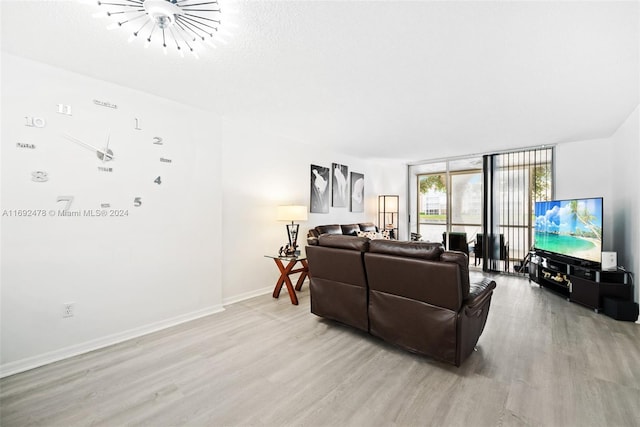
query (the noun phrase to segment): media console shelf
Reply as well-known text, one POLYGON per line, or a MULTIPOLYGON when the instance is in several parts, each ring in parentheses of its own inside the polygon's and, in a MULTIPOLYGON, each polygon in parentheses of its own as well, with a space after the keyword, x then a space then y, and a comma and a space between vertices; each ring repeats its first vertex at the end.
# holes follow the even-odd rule
POLYGON ((537 253, 532 253, 529 268, 529 279, 564 296, 569 300, 593 309, 598 313, 603 307, 603 297, 617 298, 624 301, 633 301, 633 289, 628 272, 622 270, 606 271, 562 262, 537 253))

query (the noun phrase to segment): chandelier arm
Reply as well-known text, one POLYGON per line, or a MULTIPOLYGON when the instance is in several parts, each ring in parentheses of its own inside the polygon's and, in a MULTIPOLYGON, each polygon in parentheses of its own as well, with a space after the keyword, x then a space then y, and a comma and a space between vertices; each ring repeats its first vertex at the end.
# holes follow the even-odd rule
POLYGON ((143 13, 137 16, 126 20, 121 22, 118 22, 119 26, 123 26, 122 25, 141 18, 147 16, 146 13, 143 13))
POLYGON ((99 5, 119 6, 126 7, 139 7, 142 3, 129 4, 113 3, 109 3, 99 2, 99 5))
MULTIPOLYGON (((137 30, 134 33, 135 36, 137 36, 137 35, 145 26, 151 22, 150 18, 149 20, 148 18, 143 25, 137 30)), ((146 13, 145 16, 147 16, 146 13)))
POLYGON ((136 10, 131 10, 114 12, 110 12, 110 16, 113 15, 122 14, 126 14, 138 12, 143 12, 144 16, 147 13, 143 10, 145 9, 138 9, 136 10))
MULTIPOLYGON (((193 0, 177 0, 176 2, 177 4, 186 2, 187 1, 195 1, 193 0)), ((210 2, 213 4, 218 4, 218 1, 217 0, 210 2)), ((188 4, 186 5, 184 6, 191 6, 188 4)))
MULTIPOLYGON (((192 52, 193 50, 193 49, 186 38, 185 38, 183 34, 179 32, 179 33, 182 38, 184 42, 189 48, 192 52)), ((177 23, 176 22, 176 26, 180 28, 184 34, 189 35, 185 28, 183 28, 181 24, 177 23)))
POLYGON ((196 18, 209 21, 214 22, 218 24, 222 24, 220 20, 215 20, 213 19, 200 16, 187 13, 183 14, 186 16, 189 16, 193 18, 196 18))
POLYGON ((170 26, 168 29, 175 43, 178 50, 181 50, 181 48, 179 44, 177 39, 176 34, 174 34, 173 30, 170 26))
POLYGON ((149 42, 151 41, 151 37, 157 26, 154 21, 154 24, 150 32, 148 38, 147 36, 147 41, 149 42))
MULTIPOLYGON (((204 36, 203 36, 197 31, 192 28, 194 26, 187 22, 182 22, 182 20, 176 20, 176 24, 180 23, 184 26, 183 28, 189 35, 189 33, 193 34, 196 38, 204 39, 204 36)), ((209 34, 205 32, 205 34, 207 34, 208 35, 209 34)))
POLYGON ((189 9, 185 7, 182 7, 183 10, 193 12, 216 12, 221 10, 205 9, 189 9))
POLYGON ((142 13, 139 15, 135 17, 133 17, 128 20, 130 22, 139 19, 143 17, 147 17, 148 15, 145 13, 144 12, 144 10, 140 10, 142 13))
POLYGON ((189 7, 196 6, 206 5, 213 4, 218 4, 218 2, 216 1, 212 1, 210 2, 199 3, 193 4, 189 4, 181 5, 180 7, 183 9, 185 9, 189 7))
POLYGON ((182 19, 184 19, 190 22, 197 24, 202 25, 209 28, 213 29, 217 31, 217 27, 212 26, 205 23, 202 23, 198 21, 193 18, 189 18, 185 16, 183 16, 182 19))
POLYGON ((185 26, 189 28, 197 35, 201 38, 204 39, 204 37, 194 30, 191 28, 194 28, 198 30, 208 36, 212 37, 212 34, 201 28, 197 25, 184 19, 184 18, 180 16, 176 18, 176 22, 182 22, 185 26))
MULTIPOLYGON (((221 24, 221 22, 214 19, 206 18, 203 16, 193 15, 189 13, 185 13, 184 16, 190 16, 192 20, 204 19, 208 21, 214 22, 219 25, 221 24)), ((199 24, 206 25, 204 22, 198 22, 199 24)))

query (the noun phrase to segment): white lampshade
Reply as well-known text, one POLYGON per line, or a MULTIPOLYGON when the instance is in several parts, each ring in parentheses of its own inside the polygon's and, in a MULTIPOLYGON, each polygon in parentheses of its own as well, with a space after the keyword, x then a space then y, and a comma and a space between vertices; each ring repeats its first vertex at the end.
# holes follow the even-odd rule
POLYGON ((283 206, 278 206, 277 211, 277 220, 282 221, 305 221, 308 219, 306 206, 292 205, 285 205, 283 206))
POLYGON ((379 211, 389 213, 398 213, 398 196, 379 196, 379 211))

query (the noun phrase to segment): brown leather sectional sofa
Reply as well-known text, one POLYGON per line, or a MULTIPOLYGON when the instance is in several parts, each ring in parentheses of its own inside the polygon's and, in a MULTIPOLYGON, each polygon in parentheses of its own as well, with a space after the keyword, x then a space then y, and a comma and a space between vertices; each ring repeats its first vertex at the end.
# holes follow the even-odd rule
POLYGON ((323 234, 332 234, 356 236, 358 231, 373 232, 377 232, 378 228, 374 224, 369 222, 369 223, 344 224, 340 225, 339 224, 323 225, 317 226, 309 230, 307 237, 309 244, 317 244, 316 238, 323 234))
POLYGON ((306 250, 310 273, 311 312, 319 316, 335 320, 365 331, 410 351, 426 355, 459 366, 472 352, 485 326, 495 282, 487 278, 473 284, 469 282, 468 257, 461 252, 446 252, 440 243, 377 240, 338 234, 322 234, 316 238, 310 238, 306 250))

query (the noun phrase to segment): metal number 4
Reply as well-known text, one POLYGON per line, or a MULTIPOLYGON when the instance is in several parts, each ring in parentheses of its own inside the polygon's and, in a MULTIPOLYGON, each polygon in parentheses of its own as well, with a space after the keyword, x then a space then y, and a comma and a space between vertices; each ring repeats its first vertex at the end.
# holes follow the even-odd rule
POLYGON ((37 182, 44 182, 48 181, 48 173, 44 171, 35 171, 31 173, 32 179, 32 181, 37 182))

